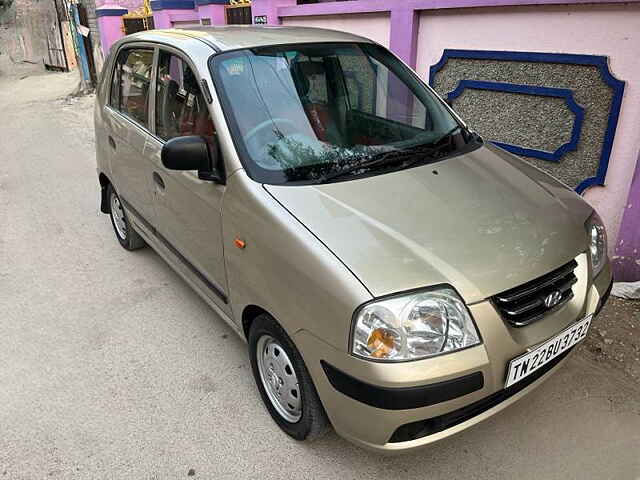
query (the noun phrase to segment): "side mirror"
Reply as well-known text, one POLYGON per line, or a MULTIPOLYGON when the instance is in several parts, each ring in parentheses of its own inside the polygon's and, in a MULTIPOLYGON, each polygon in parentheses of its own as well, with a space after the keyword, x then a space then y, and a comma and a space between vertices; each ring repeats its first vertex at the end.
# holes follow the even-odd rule
POLYGON ((444 99, 444 100, 447 105, 452 108, 453 108, 453 101, 451 99, 447 98, 444 99))
POLYGON ((181 171, 194 170, 198 170, 198 178, 209 181, 213 181, 217 183, 224 183, 223 173, 219 167, 218 143, 214 136, 209 142, 200 136, 184 136, 173 138, 166 142, 161 151, 161 160, 164 167, 171 170, 177 170, 181 171))

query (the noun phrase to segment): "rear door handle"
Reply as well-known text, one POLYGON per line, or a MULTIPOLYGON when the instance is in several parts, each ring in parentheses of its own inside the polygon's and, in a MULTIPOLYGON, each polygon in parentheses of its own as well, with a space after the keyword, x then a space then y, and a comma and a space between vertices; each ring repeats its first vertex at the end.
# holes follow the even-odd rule
POLYGON ((116 150, 116 143, 112 136, 109 136, 108 138, 109 144, 113 150, 116 150))
POLYGON ((164 190, 165 188, 165 184, 162 178, 158 173, 154 171, 152 176, 154 181, 160 188, 164 190))

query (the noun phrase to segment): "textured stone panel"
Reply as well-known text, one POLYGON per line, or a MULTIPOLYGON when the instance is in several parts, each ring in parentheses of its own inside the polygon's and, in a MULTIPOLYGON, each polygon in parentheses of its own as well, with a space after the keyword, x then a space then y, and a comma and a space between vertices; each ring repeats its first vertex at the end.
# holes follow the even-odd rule
MULTIPOLYGON (((576 151, 567 152, 558 163, 532 158, 525 159, 552 174, 574 188, 584 179, 595 175, 599 164, 613 93, 610 87, 603 82, 597 67, 588 65, 576 65, 547 63, 450 58, 443 68, 436 74, 433 84, 436 91, 445 96, 456 87, 459 81, 464 79, 500 82, 569 89, 573 91, 575 101, 585 109, 581 138, 576 151)), ((495 118, 495 122, 491 132, 484 133, 483 129, 487 122, 485 112, 491 102, 502 102, 505 109, 511 108, 509 104, 515 100, 512 96, 501 95, 496 92, 486 92, 485 96, 469 99, 466 104, 454 103, 454 109, 460 107, 461 117, 488 139, 513 143, 504 139, 506 135, 520 139, 533 137, 531 129, 538 131, 548 128, 533 109, 528 108, 495 118), (493 132, 500 132, 501 138, 492 138, 493 132), (538 119, 534 124, 532 118, 538 119)), ((552 109, 553 99, 547 99, 545 108, 552 109)), ((567 119, 553 119, 554 125, 567 119)))
POLYGON ((564 144, 570 141, 575 117, 568 107, 564 99, 560 98, 505 92, 500 92, 478 89, 467 89, 453 101, 453 107, 464 119, 474 119, 473 127, 486 138, 510 144, 543 151, 552 152, 564 144), (504 128, 503 125, 513 125, 517 128, 504 128), (529 112, 525 118, 520 113, 524 111, 529 112))

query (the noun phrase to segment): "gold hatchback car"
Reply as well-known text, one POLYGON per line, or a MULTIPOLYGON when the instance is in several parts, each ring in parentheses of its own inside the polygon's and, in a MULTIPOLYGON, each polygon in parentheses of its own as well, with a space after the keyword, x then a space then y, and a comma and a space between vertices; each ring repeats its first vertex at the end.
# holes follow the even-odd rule
POLYGON ((363 37, 319 29, 268 27, 222 27, 197 30, 154 30, 126 37, 114 45, 104 67, 95 107, 96 146, 102 212, 110 215, 118 242, 130 251, 150 244, 248 344, 253 376, 268 411, 283 431, 298 440, 317 438, 331 424, 341 436, 378 452, 409 451, 460 431, 492 415, 531 391, 556 369, 585 336, 608 295, 612 280, 604 226, 593 209, 565 185, 520 159, 483 141, 410 69, 385 48, 363 37))

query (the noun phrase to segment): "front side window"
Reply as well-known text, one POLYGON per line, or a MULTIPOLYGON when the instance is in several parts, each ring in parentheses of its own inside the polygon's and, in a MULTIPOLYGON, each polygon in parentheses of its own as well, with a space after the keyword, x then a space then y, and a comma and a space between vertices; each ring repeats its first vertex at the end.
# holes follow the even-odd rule
POLYGON ((187 63, 178 56, 161 50, 158 65, 158 73, 156 85, 156 135, 165 140, 180 136, 197 135, 210 139, 215 133, 214 126, 209 113, 206 102, 194 73, 187 63))
POLYGON ((115 66, 110 97, 110 105, 141 125, 148 128, 149 91, 150 87, 153 62, 153 49, 127 49, 120 52, 115 66))
POLYGON ((438 98, 422 85, 415 75, 384 48, 369 44, 332 43, 264 47, 213 56, 210 65, 241 159, 250 176, 256 181, 275 184, 300 183, 321 183, 380 173, 446 157, 472 147, 472 138, 450 113, 438 98))

